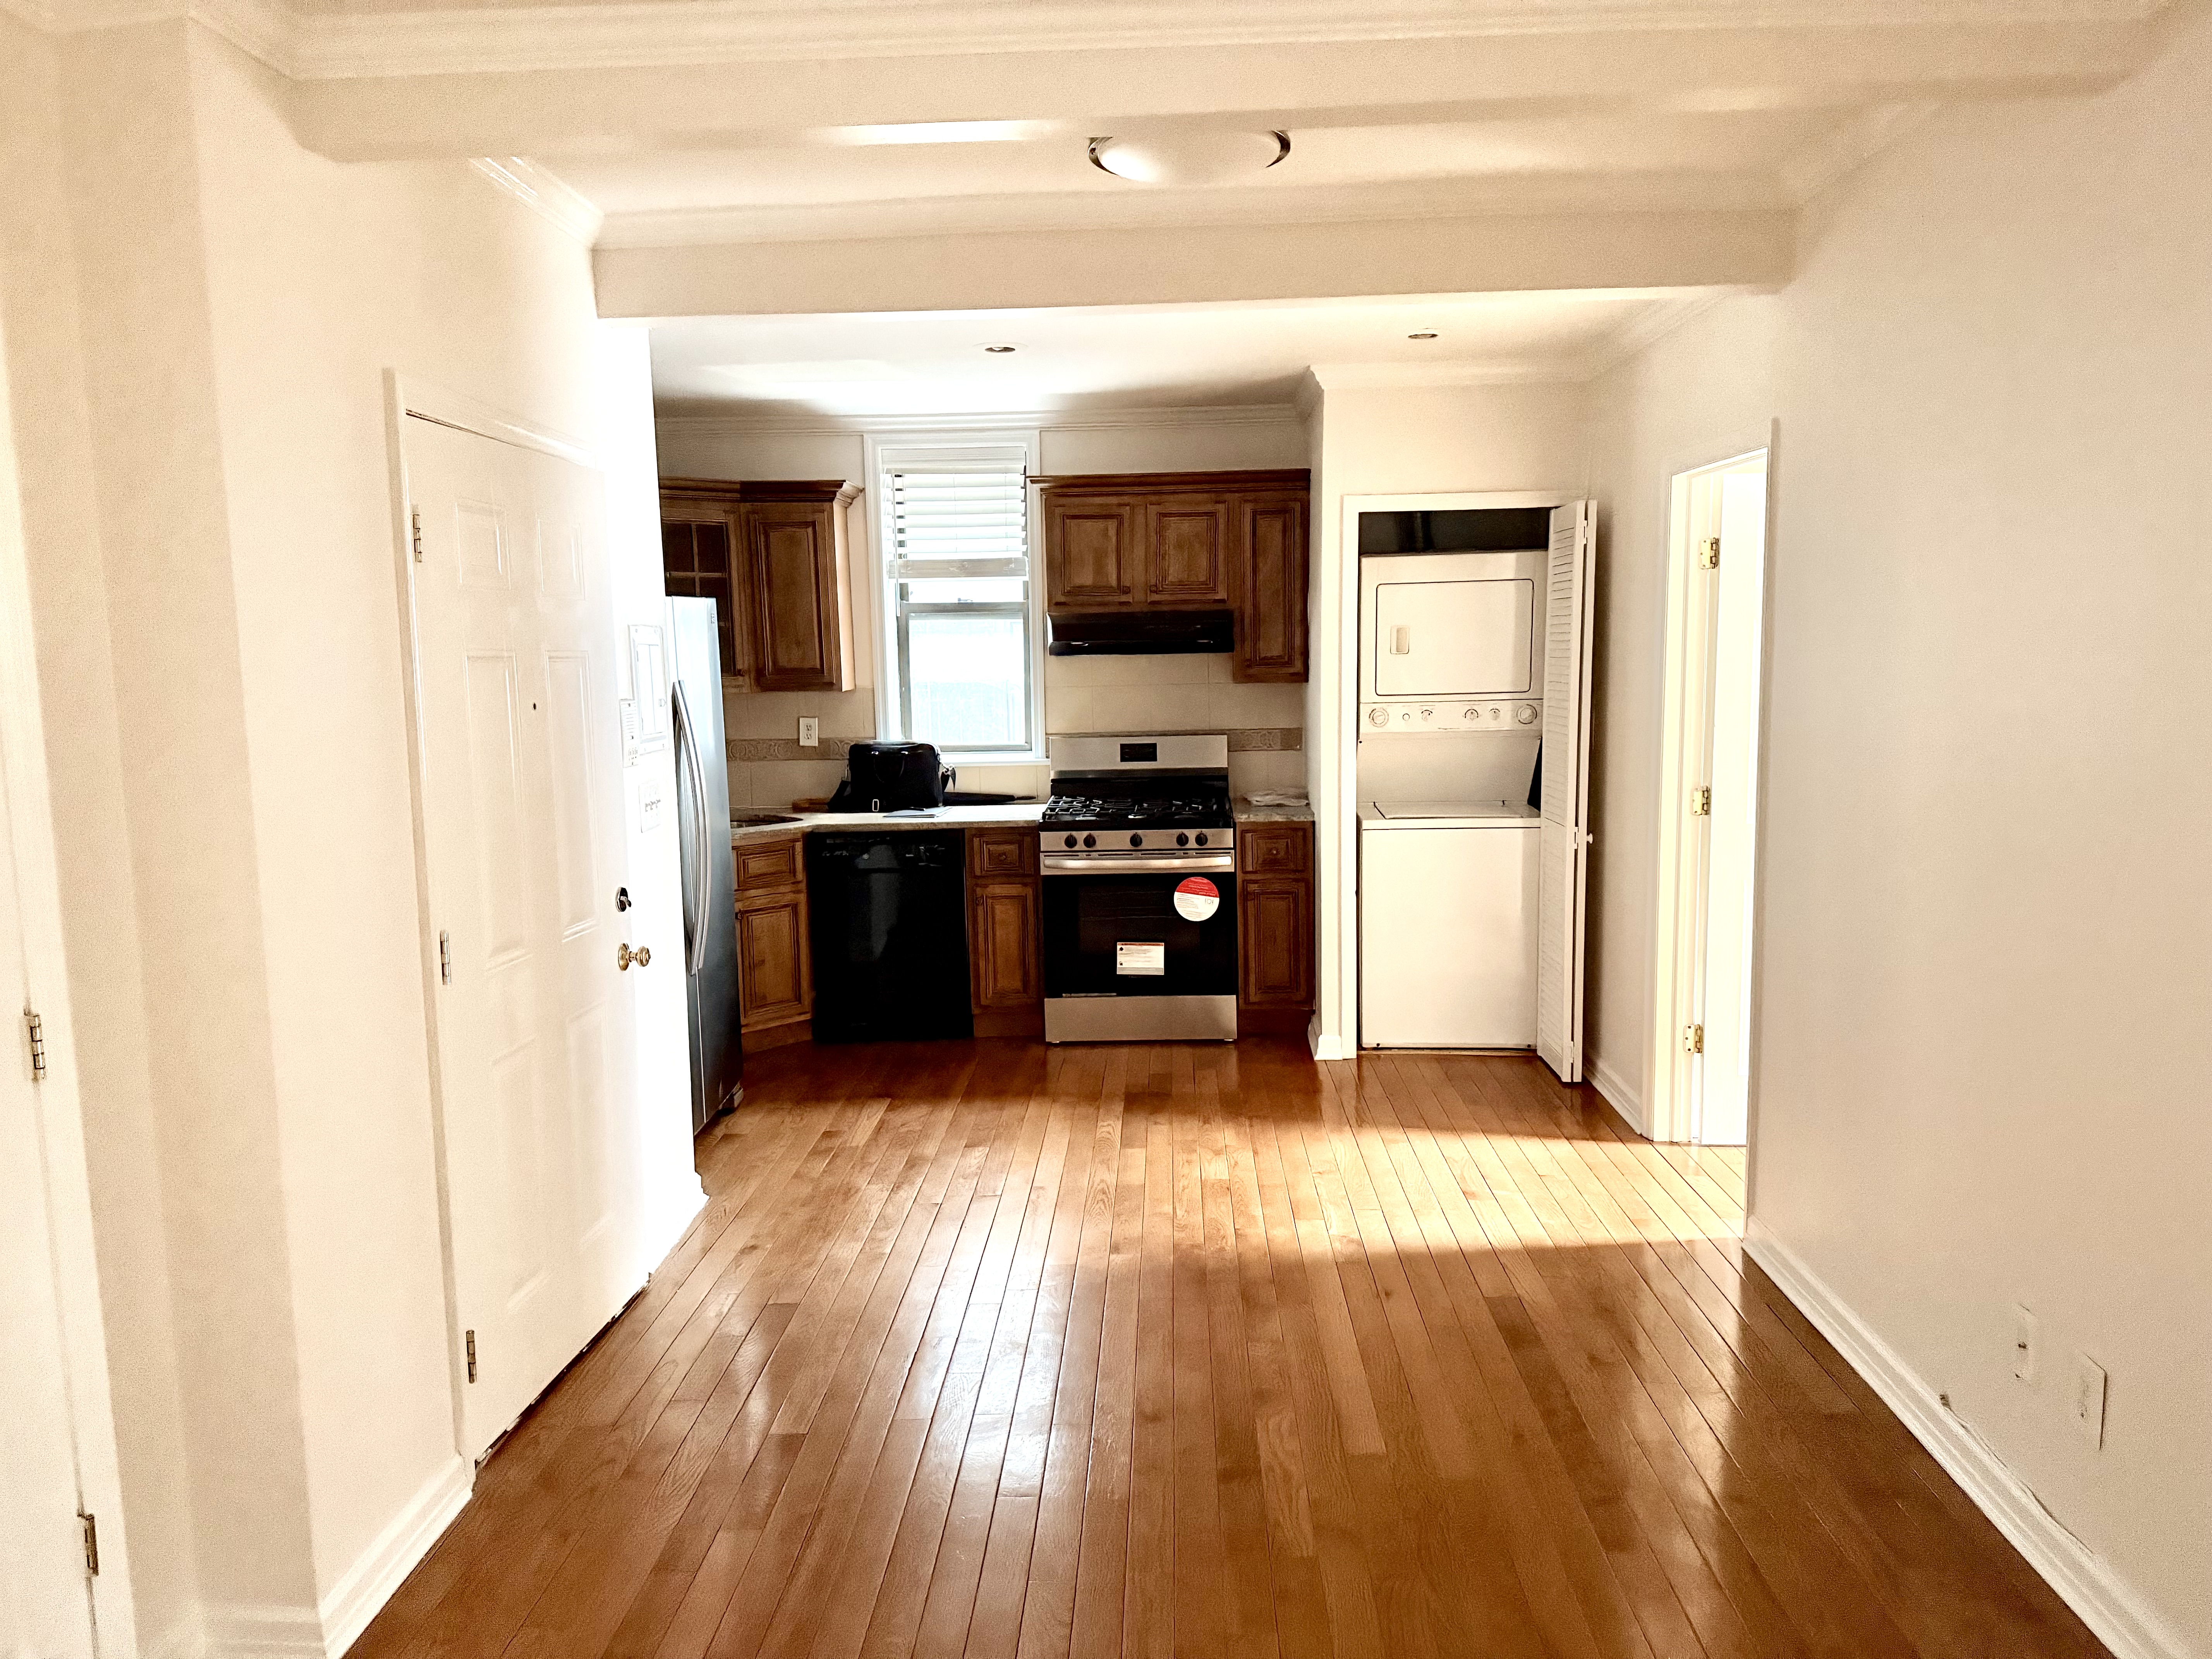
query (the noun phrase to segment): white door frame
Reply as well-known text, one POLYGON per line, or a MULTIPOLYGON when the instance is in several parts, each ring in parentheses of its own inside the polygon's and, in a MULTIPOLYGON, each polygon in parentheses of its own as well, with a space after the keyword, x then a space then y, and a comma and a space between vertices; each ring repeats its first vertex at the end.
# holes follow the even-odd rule
POLYGON ((443 1127, 445 1109, 436 993, 439 981, 438 950, 427 834, 419 599, 414 560, 410 489, 404 440, 405 419, 413 416, 498 441, 539 451, 596 470, 598 460, 583 443, 441 386, 387 369, 386 375, 387 447, 402 649, 402 676, 407 728, 422 987, 434 1127, 433 1146, 437 1186, 441 1271, 447 1319, 450 1414, 455 1449, 471 1466, 465 1415, 466 1362, 450 1215, 450 1190, 443 1127))
MULTIPOLYGON (((1341 526, 1338 550, 1337 726, 1337 799, 1332 803, 1315 802, 1317 813, 1327 812, 1334 828, 1335 916, 1340 1003, 1338 1016, 1346 1052, 1321 1042, 1322 1021, 1318 1006, 1314 1028, 1316 1059, 1349 1059, 1359 1048, 1359 939, 1358 892, 1358 835, 1357 788, 1357 752, 1358 739, 1360 573, 1357 524, 1361 512, 1553 508, 1585 498, 1581 489, 1554 489, 1347 495, 1340 498, 1341 526)), ((1317 912, 1329 902, 1325 883, 1317 896, 1317 912)), ((1316 635, 1312 648, 1317 657, 1330 643, 1316 635)), ((1328 849, 1317 837, 1316 862, 1328 849)))
MULTIPOLYGON (((106 1656, 132 1656, 142 1650, 132 1596, 95 1241, 82 1101, 78 1077, 40 691, 37 677, 29 571, 6 380, 0 374, 0 765, 5 781, 6 843, 11 846, 27 975, 43 1026, 47 1074, 35 1085, 46 1161, 46 1186, 80 1503, 98 1522, 101 1571, 88 1580, 95 1650, 106 1656)), ((23 1010, 0 1010, 10 1024, 9 1063, 29 1068, 23 1010)))
POLYGON ((1697 1139, 1692 1056, 1684 1050, 1683 1029, 1695 1020, 1702 939, 1701 842, 1689 830, 1692 793, 1705 782, 1705 741, 1710 720, 1706 694, 1713 651, 1707 618, 1692 601, 1701 525, 1692 521, 1696 484, 1763 457, 1766 465, 1765 532, 1760 579, 1761 631, 1758 672, 1759 702, 1753 771, 1755 815, 1748 902, 1752 908, 1750 955, 1742 968, 1751 991, 1751 1066, 1746 1080, 1752 1120, 1757 1119, 1758 1000, 1756 969, 1763 927, 1764 801, 1771 646, 1771 571, 1776 524, 1775 434, 1771 431, 1673 470, 1669 505, 1655 849, 1651 1012, 1642 1127, 1651 1141, 1686 1143, 1697 1139))

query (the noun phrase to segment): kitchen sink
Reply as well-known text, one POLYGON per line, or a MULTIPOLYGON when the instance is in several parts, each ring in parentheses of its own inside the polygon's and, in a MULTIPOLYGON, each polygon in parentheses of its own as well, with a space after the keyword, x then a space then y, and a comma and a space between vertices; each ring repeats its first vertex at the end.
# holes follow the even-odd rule
POLYGON ((731 814, 732 826, 738 828, 768 826, 799 823, 801 819, 794 814, 746 811, 733 811, 731 814))

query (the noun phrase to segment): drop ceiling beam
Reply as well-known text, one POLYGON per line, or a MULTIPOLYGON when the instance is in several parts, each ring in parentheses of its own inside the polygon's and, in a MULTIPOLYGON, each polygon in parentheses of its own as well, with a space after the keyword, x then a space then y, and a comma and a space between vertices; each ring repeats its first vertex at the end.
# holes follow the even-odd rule
POLYGON ((988 119, 1091 121, 1237 117, 1287 125, 1370 111, 1372 119, 1414 118, 1438 109, 1514 115, 1568 108, 1731 109, 1924 100, 2082 89, 2113 83, 2144 61, 2158 38, 2153 22, 2122 15, 2055 20, 1644 29, 1585 27, 1463 38, 1340 40, 1266 44, 1184 44, 1154 32, 1146 44, 1087 44, 1081 50, 923 51, 882 56, 848 41, 831 48, 786 40, 755 54, 679 20, 703 5, 644 8, 580 6, 530 10, 526 23, 505 8, 357 15, 306 23, 289 52, 295 127, 308 145, 338 159, 599 153, 759 143, 825 126, 988 119))
POLYGON ((593 257, 600 315, 630 318, 1046 307, 1512 291, 1779 287, 1791 276, 1795 216, 1784 211, 1516 215, 1337 223, 1074 230, 663 247, 601 247, 593 257))

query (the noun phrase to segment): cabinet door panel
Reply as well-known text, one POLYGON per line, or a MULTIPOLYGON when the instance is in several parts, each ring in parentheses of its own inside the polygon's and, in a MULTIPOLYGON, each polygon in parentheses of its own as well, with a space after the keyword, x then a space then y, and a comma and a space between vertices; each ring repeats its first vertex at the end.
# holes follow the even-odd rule
POLYGON ((1241 1000, 1249 1007, 1295 1008, 1310 1006, 1313 994, 1312 886, 1309 879, 1277 877, 1246 877, 1239 883, 1241 1000))
POLYGON ((741 510, 757 645, 755 679, 763 690, 833 689, 839 682, 841 666, 836 629, 836 556, 830 508, 811 503, 746 504, 741 510))
POLYGON ((1237 832, 1237 866, 1241 873, 1255 875, 1304 872, 1309 867, 1310 827, 1304 823, 1241 824, 1237 832))
POLYGON ((1053 605, 1093 608, 1133 605, 1138 602, 1137 562, 1139 504, 1125 498, 1057 500, 1047 495, 1044 510, 1048 600, 1053 605))
POLYGON ((1145 601, 1154 604, 1226 604, 1229 597, 1230 511, 1224 501, 1169 498, 1146 503, 1145 601))
POLYGON ((805 1018, 811 1010, 804 891, 788 891, 754 899, 738 907, 737 921, 741 1028, 747 1030, 805 1018))
POLYGON ((970 950, 973 964, 973 1000, 977 1010, 1018 1010, 1041 1001, 1042 993, 1038 885, 1035 880, 1007 881, 976 882, 971 888, 970 950))
POLYGON ((1237 624, 1232 675, 1237 681, 1296 682, 1308 678, 1308 533, 1306 501, 1301 497, 1249 498, 1240 504, 1236 563, 1237 624))
POLYGON ((708 598, 714 601, 722 673, 726 680, 738 682, 737 689, 752 690, 750 635, 747 586, 734 578, 739 566, 734 510, 708 503, 663 501, 663 539, 665 590, 670 597, 708 598))

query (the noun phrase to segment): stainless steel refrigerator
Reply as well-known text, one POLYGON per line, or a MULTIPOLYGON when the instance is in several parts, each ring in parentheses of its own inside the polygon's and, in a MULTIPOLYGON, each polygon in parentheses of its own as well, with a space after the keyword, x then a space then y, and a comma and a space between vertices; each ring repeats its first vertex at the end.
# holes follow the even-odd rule
POLYGON ((742 1097, 732 857, 716 607, 708 599, 671 599, 668 602, 679 849, 688 983, 692 1111, 695 1133, 742 1097))

